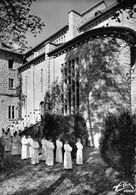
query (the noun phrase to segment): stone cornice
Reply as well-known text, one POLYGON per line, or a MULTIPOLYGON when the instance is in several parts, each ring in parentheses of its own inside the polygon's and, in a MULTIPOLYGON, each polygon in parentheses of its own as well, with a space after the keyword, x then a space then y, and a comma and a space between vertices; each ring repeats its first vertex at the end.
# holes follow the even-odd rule
POLYGON ((92 40, 96 38, 105 37, 114 37, 122 39, 131 44, 134 45, 136 44, 136 32, 133 30, 129 28, 125 27, 117 27, 113 26, 115 27, 103 27, 94 29, 86 32, 65 43, 62 46, 58 47, 52 51, 48 53, 48 55, 49 57, 54 55, 55 56, 59 55, 68 51, 76 47, 77 47, 87 41, 92 40))
POLYGON ((43 53, 40 55, 39 55, 26 63, 22 66, 18 68, 18 71, 21 72, 29 68, 30 68, 33 63, 37 63, 37 61, 41 60, 45 60, 45 52, 43 53))

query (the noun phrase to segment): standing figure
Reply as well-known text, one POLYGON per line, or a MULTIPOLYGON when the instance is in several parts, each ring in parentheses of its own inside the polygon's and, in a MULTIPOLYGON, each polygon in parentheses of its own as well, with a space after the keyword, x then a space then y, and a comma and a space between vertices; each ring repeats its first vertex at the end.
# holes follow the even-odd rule
POLYGON ((18 155, 18 142, 17 135, 17 131, 15 131, 13 135, 12 141, 11 154, 12 155, 18 155))
POLYGON ((63 159, 62 158, 62 148, 63 144, 60 140, 60 139, 59 137, 56 141, 56 162, 62 163, 63 159))
POLYGON ((30 159, 32 156, 33 151, 32 144, 33 140, 31 136, 29 135, 27 139, 28 141, 28 151, 29 149, 28 153, 30 159))
POLYGON ((64 155, 64 169, 72 169, 72 160, 71 155, 72 147, 68 144, 68 140, 67 140, 64 145, 64 152, 65 150, 64 155))
POLYGON ((76 145, 77 149, 76 160, 76 164, 81 165, 83 164, 83 154, 82 149, 83 151, 83 145, 81 143, 81 139, 79 138, 78 137, 76 145))
POLYGON ((28 145, 27 147, 28 143, 28 139, 27 141, 25 134, 22 138, 21 142, 22 144, 21 158, 22 159, 28 159, 28 154, 27 149, 28 145))
POLYGON ((26 126, 27 128, 27 118, 25 114, 24 119, 24 130, 25 128, 26 126))
POLYGON ((10 128, 11 136, 13 136, 14 132, 14 125, 12 124, 10 128))
POLYGON ((45 137, 44 136, 41 142, 42 144, 42 160, 45 161, 46 159, 46 151, 47 145, 47 141, 45 137))
POLYGON ((53 166, 54 162, 54 151, 53 153, 54 148, 55 148, 51 138, 50 138, 48 142, 47 143, 47 155, 46 164, 49 166, 53 166))
POLYGON ((38 142, 35 137, 31 143, 32 149, 32 151, 31 164, 35 164, 39 163, 39 147, 40 147, 38 142))

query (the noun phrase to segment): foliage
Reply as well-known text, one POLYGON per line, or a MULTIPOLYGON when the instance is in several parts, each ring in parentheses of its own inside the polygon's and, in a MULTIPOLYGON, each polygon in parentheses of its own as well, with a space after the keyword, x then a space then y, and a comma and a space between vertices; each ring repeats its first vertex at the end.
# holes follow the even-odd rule
POLYGON ((26 38, 25 34, 30 31, 35 37, 36 35, 36 34, 41 32, 42 28, 44 27, 44 23, 42 22, 40 17, 30 14, 30 8, 31 4, 36 0, 1 0, 0 3, 0 28, 0 39, 9 46, 13 47, 17 45, 17 49, 23 50, 26 49, 26 38))
POLYGON ((121 9, 116 12, 111 18, 112 20, 116 20, 117 22, 121 23, 121 21, 119 17, 121 13, 122 14, 124 10, 126 14, 126 18, 129 20, 133 18, 135 18, 135 16, 134 16, 136 12, 136 6, 135 8, 136 3, 135 0, 127 1, 129 0, 118 0, 119 3, 121 3, 121 9))
POLYGON ((65 116, 53 114, 45 113, 45 115, 43 119, 43 133, 47 138, 51 137, 55 143, 56 140, 58 136, 60 137, 63 142, 65 142, 65 140, 68 140, 73 149, 73 153, 72 154, 74 155, 76 149, 75 144, 77 140, 77 138, 81 138, 83 144, 86 146, 88 142, 88 134, 86 126, 86 123, 83 117, 78 114, 69 116, 65 116))
POLYGON ((48 91, 46 92, 44 100, 45 107, 45 111, 48 112, 60 114, 63 112, 61 112, 62 104, 61 98, 62 92, 62 84, 57 81, 59 80, 57 80, 53 82, 51 86, 50 92, 48 91))
POLYGON ((100 149, 101 155, 104 161, 110 166, 116 170, 123 173, 128 176, 133 174, 135 161, 134 156, 135 158, 135 139, 136 119, 136 115, 131 115, 129 111, 123 111, 117 115, 109 113, 105 119, 104 128, 102 132, 102 136, 100 142, 100 149))

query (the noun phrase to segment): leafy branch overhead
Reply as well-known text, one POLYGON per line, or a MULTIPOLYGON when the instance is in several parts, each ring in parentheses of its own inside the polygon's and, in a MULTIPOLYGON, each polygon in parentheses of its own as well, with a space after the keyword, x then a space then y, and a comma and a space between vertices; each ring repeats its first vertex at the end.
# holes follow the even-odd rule
POLYGON ((31 32, 35 37, 37 33, 40 33, 45 25, 44 22, 42 22, 40 17, 33 15, 30 14, 30 8, 31 4, 36 0, 1 0, 0 3, 0 28, 0 37, 1 41, 7 44, 12 47, 15 44, 19 45, 19 47, 23 50, 27 47, 26 44, 27 43, 25 34, 28 32, 31 32))
POLYGON ((136 4, 135 0, 127 1, 129 0, 118 0, 119 3, 121 3, 121 9, 116 12, 111 18, 111 19, 115 20, 120 23, 121 21, 120 16, 123 12, 124 10, 125 12, 125 13, 127 20, 129 20, 135 18, 136 18, 136 4))

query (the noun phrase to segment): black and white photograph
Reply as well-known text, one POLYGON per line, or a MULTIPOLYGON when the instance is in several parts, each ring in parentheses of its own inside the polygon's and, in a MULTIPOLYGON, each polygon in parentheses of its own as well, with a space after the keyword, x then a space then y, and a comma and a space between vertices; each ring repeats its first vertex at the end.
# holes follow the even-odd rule
POLYGON ((136 195, 136 0, 0 0, 0 195, 136 195))

